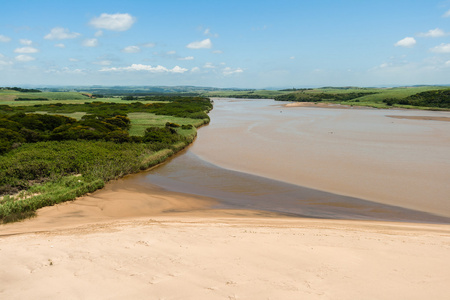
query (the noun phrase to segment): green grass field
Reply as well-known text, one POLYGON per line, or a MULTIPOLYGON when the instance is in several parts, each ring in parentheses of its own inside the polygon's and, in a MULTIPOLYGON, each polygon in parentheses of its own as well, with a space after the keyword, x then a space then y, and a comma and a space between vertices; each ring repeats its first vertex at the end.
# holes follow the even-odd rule
POLYGON ((203 125, 203 120, 199 119, 181 118, 177 117, 162 115, 158 115, 150 113, 129 113, 128 116, 131 121, 130 135, 138 136, 142 136, 144 133, 146 128, 153 126, 164 127, 167 122, 175 123, 179 125, 186 125, 190 124, 196 127, 203 125))
MULTIPOLYGON (((328 94, 332 95, 335 94, 362 93, 372 93, 349 100, 343 101, 335 101, 331 99, 323 99, 323 102, 332 103, 355 106, 365 106, 377 108, 390 108, 394 107, 403 108, 426 109, 441 110, 445 110, 445 108, 430 107, 415 106, 395 104, 390 106, 382 101, 386 99, 402 99, 415 94, 428 91, 450 89, 448 86, 420 86, 416 87, 406 87, 384 88, 357 88, 353 87, 349 88, 323 88, 290 92, 293 95, 324 94, 324 98, 328 94)), ((283 94, 285 95, 276 98, 278 101, 290 94, 283 94)))
POLYGON ((289 93, 290 92, 285 91, 267 90, 256 90, 240 91, 228 90, 225 90, 221 91, 208 91, 201 94, 202 96, 207 97, 218 97, 241 98, 254 98, 252 99, 264 98, 269 99, 279 95, 281 95, 289 93))

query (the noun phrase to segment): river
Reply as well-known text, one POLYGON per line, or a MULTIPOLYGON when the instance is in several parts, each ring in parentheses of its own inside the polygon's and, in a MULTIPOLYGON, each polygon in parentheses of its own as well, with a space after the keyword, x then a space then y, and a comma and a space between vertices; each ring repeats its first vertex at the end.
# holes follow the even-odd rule
POLYGON ((218 200, 216 208, 247 209, 268 211, 305 217, 349 219, 370 219, 375 220, 448 222, 448 219, 435 216, 450 217, 450 159, 450 122, 418 119, 402 119, 397 117, 424 117, 445 118, 450 116, 449 112, 438 112, 411 110, 384 110, 363 108, 347 109, 307 107, 285 107, 283 103, 267 100, 214 99, 214 110, 210 113, 211 123, 199 130, 198 138, 190 148, 163 165, 136 177, 143 184, 157 185, 165 190, 209 197, 218 200))

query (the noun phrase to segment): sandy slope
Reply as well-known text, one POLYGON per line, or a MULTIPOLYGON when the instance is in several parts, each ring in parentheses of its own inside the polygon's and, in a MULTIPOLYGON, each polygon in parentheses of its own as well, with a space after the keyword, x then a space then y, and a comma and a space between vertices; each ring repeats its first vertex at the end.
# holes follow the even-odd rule
POLYGON ((72 229, 0 237, 0 298, 5 299, 381 299, 447 299, 450 292, 450 227, 441 225, 423 225, 348 221, 316 220, 250 216, 245 218, 238 217, 246 212, 210 212, 207 214, 162 216, 80 226, 72 229))

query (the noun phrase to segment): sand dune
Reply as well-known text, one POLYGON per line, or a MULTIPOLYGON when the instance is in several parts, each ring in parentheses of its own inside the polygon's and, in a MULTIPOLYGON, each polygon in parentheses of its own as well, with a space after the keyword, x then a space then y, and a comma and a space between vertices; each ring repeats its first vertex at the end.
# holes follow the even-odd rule
POLYGON ((70 229, 12 236, 0 238, 0 298, 7 299, 213 299, 447 299, 450 292, 450 260, 448 254, 450 247, 450 227, 441 225, 420 225, 350 221, 314 220, 250 216, 242 218, 243 212, 209 212, 208 215, 179 215, 118 221, 81 226, 70 229))

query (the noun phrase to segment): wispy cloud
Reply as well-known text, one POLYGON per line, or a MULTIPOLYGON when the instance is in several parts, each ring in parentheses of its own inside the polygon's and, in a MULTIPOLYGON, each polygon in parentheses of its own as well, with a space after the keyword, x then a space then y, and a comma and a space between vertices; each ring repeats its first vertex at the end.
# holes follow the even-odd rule
POLYGON ((428 32, 424 33, 419 33, 418 36, 421 37, 430 37, 434 38, 446 36, 447 34, 442 30, 438 28, 434 28, 436 29, 429 30, 428 32))
POLYGON ((136 18, 127 13, 123 14, 120 13, 112 14, 103 13, 98 17, 93 18, 89 23, 96 28, 109 30, 116 31, 125 31, 131 28, 134 23, 136 22, 136 18))
POLYGON ((0 42, 6 42, 4 43, 9 42, 11 41, 11 38, 8 37, 3 35, 0 35, 0 42))
POLYGON ((443 43, 439 45, 430 49, 430 51, 437 53, 450 53, 450 43, 446 44, 443 43))
POLYGON ((213 64, 214 63, 209 62, 208 62, 202 67, 208 69, 213 69, 217 67, 213 64))
POLYGON ((108 66, 112 64, 112 62, 108 60, 103 60, 101 61, 97 61, 92 64, 94 64, 104 66, 108 66))
POLYGON ((179 60, 186 61, 190 60, 194 60, 194 57, 192 56, 188 56, 186 57, 181 57, 177 59, 179 60))
POLYGON ((196 41, 188 44, 186 47, 192 49, 208 49, 212 47, 212 43, 210 39, 209 38, 201 41, 196 41))
POLYGON ((224 69, 222 73, 224 73, 222 74, 227 76, 229 75, 241 73, 245 72, 244 71, 244 70, 240 68, 233 69, 229 67, 228 67, 224 68, 224 69))
POLYGON ((65 44, 61 43, 56 44, 54 46, 58 48, 65 48, 65 44))
POLYGON ((220 36, 216 33, 212 33, 210 29, 211 28, 206 28, 208 29, 205 29, 203 33, 204 35, 216 38, 217 38, 220 36))
POLYGON ((450 17, 450 10, 449 10, 445 13, 444 13, 443 17, 448 18, 446 17, 450 17))
POLYGON ((121 50, 121 51, 125 53, 137 53, 141 51, 140 47, 136 46, 128 46, 121 50))
POLYGON ((39 52, 39 50, 33 47, 26 46, 28 47, 17 48, 13 51, 16 53, 21 53, 28 54, 35 53, 39 52))
POLYGON ((23 45, 28 45, 28 46, 32 44, 32 41, 28 39, 20 39, 19 42, 23 45))
POLYGON ((87 39, 83 41, 82 45, 86 47, 97 47, 98 45, 98 40, 95 38, 91 38, 93 39, 87 39))
POLYGON ((27 55, 19 55, 15 57, 16 60, 22 62, 27 62, 35 60, 35 58, 31 56, 27 55))
POLYGON ((142 44, 141 46, 147 48, 152 48, 156 46, 156 44, 154 43, 144 43, 146 44, 142 44))
POLYGON ((8 59, 6 59, 6 57, 2 54, 0 52, 0 66, 5 66, 14 64, 8 59))
POLYGON ((397 47, 405 47, 409 48, 413 47, 416 43, 416 40, 412 37, 407 37, 403 39, 398 41, 398 42, 394 44, 397 47))
POLYGON ((146 71, 152 73, 183 73, 189 70, 178 66, 176 66, 171 69, 169 69, 163 66, 159 65, 155 67, 151 66, 152 65, 136 64, 132 64, 131 66, 125 67, 118 67, 104 68, 99 71, 103 72, 107 72, 128 71, 146 71))
POLYGON ((79 37, 81 34, 73 32, 71 32, 66 28, 58 27, 54 27, 56 28, 51 29, 50 33, 44 36, 44 39, 52 40, 56 40, 71 39, 79 37))

